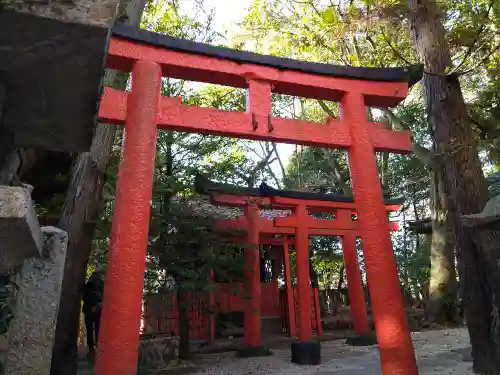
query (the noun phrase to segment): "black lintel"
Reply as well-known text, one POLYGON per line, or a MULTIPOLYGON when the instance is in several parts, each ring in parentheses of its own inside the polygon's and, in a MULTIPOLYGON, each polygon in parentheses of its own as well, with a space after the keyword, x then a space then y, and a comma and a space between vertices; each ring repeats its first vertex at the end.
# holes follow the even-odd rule
POLYGON ((118 38, 167 49, 229 60, 241 63, 247 63, 272 67, 284 70, 289 70, 320 75, 383 82, 406 82, 411 86, 419 81, 423 74, 423 65, 413 65, 402 67, 382 68, 355 67, 300 61, 287 58, 265 55, 223 47, 182 39, 131 27, 122 23, 118 23, 113 27, 112 35, 118 38))
POLYGON ((431 234, 432 232, 432 222, 430 218, 426 218, 426 219, 410 221, 407 224, 408 229, 416 234, 431 234))
MULTIPOLYGON (((199 194, 206 195, 213 193, 220 193, 241 196, 270 197, 283 197, 296 199, 320 201, 353 203, 354 201, 353 197, 348 195, 330 194, 303 192, 288 190, 282 190, 276 189, 264 183, 261 184, 259 188, 252 188, 244 187, 228 184, 224 184, 213 182, 201 174, 197 174, 195 178, 195 192, 199 194)), ((399 204, 404 204, 404 197, 398 197, 396 198, 387 198, 384 200, 386 205, 399 204)))

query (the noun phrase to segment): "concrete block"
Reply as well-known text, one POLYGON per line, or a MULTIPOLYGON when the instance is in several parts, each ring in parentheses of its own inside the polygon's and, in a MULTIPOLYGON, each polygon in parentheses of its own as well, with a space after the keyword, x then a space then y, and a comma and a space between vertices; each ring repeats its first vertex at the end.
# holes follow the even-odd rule
POLYGON ((7 0, 5 7, 0 13, 0 52, 0 66, 1 76, 6 92, 1 120, 3 132, 12 136, 12 142, 8 145, 17 148, 34 147, 53 151, 70 152, 78 152, 89 151, 95 124, 103 77, 108 38, 108 24, 116 12, 117 0, 78 0, 55 4, 37 5, 17 0, 7 0))
POLYGON ((31 198, 30 190, 23 187, 18 187, 0 186, 0 273, 4 273, 8 271, 13 267, 21 265, 24 259, 41 255, 43 247, 43 235, 38 221, 33 202, 31 198))
POLYGON ((16 315, 11 324, 9 331, 9 347, 5 365, 5 375, 49 375, 52 356, 52 349, 55 336, 56 321, 58 312, 67 246, 67 233, 54 227, 41 227, 44 236, 43 257, 26 259, 19 273, 19 287, 16 300, 16 315))

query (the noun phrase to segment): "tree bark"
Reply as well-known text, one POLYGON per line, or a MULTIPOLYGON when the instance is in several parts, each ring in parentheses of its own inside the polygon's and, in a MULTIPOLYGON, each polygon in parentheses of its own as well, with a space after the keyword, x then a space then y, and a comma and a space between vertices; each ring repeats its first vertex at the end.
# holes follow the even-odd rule
POLYGON ((61 298, 57 320, 55 340, 54 344, 51 371, 51 375, 67 375, 76 374, 77 368, 77 347, 78 323, 80 316, 80 302, 85 281, 86 264, 89 257, 94 230, 94 221, 98 212, 102 189, 104 185, 104 174, 115 135, 115 128, 108 125, 98 125, 92 142, 91 151, 79 155, 73 169, 71 182, 58 226, 68 232, 68 246, 61 293, 61 298))
MULTIPOLYGON (((431 273, 428 293, 429 298, 426 302, 426 314, 429 323, 455 323, 459 321, 458 304, 458 293, 456 275, 453 232, 452 225, 452 218, 449 212, 450 206, 449 198, 446 192, 442 174, 437 172, 437 167, 434 162, 433 157, 434 152, 413 141, 413 152, 422 163, 430 169, 431 187, 430 206, 433 231, 430 252, 431 273)), ((409 130, 388 108, 383 111, 394 126, 400 130, 409 130)), ((417 249, 419 246, 419 239, 417 235, 417 249)), ((417 216, 415 204, 414 211, 417 216)))
POLYGON ((414 48, 424 63, 425 73, 422 81, 426 98, 429 121, 432 126, 435 140, 437 171, 443 175, 445 194, 449 194, 450 210, 458 257, 462 296, 471 340, 474 371, 481 374, 500 374, 500 359, 495 344, 498 333, 498 310, 500 299, 499 277, 500 255, 500 240, 494 232, 478 233, 476 229, 464 228, 461 224, 461 215, 481 212, 489 197, 486 182, 481 167, 476 144, 469 121, 458 76, 445 74, 452 66, 451 54, 445 39, 445 30, 440 20, 439 9, 435 1, 409 0, 409 16, 414 48))
MULTIPOLYGON (((58 226, 68 233, 68 244, 56 330, 51 369, 51 375, 76 375, 77 369, 77 348, 78 326, 80 315, 80 304, 85 278, 86 266, 90 253, 96 221, 100 212, 105 173, 117 129, 113 126, 104 124, 98 124, 92 142, 90 151, 79 154, 72 170, 72 177, 58 226)), ((145 5, 145 0, 133 0, 125 4, 126 8, 121 5, 117 17, 121 19, 127 19, 128 24, 138 27, 145 5)), ((125 90, 127 75, 107 70, 104 84, 110 84, 115 88, 125 90)))
POLYGON ((432 239, 430 249, 430 264, 429 297, 426 304, 426 313, 428 322, 442 324, 459 322, 458 301, 458 293, 456 276, 452 222, 449 210, 450 202, 444 186, 444 182, 437 171, 431 169, 431 197, 432 239))

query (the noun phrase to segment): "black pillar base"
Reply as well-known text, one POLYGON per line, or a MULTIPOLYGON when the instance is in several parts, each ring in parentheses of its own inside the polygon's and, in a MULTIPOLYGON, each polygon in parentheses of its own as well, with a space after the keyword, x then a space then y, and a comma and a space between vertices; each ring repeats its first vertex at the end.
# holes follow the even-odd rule
POLYGON ((319 365, 321 362, 321 346, 319 341, 300 342, 291 342, 291 361, 298 365, 319 365))
POLYGON ((268 356, 272 355, 272 352, 268 349, 261 346, 252 346, 250 347, 245 347, 237 351, 236 354, 237 357, 245 358, 256 357, 261 357, 268 356))
POLYGON ((358 335, 353 335, 348 337, 346 341, 347 346, 348 345, 355 346, 368 346, 377 345, 378 341, 375 332, 371 332, 366 334, 358 335))

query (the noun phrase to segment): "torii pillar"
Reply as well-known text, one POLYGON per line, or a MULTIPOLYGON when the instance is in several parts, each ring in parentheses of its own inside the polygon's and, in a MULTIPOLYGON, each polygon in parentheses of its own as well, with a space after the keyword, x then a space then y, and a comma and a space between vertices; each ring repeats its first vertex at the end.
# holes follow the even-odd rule
POLYGON ((350 306, 350 312, 353 322, 353 328, 356 336, 347 337, 347 344, 356 346, 373 345, 377 344, 376 336, 372 333, 370 329, 365 299, 363 284, 356 249, 356 237, 355 233, 348 233, 341 237, 342 249, 343 256, 347 279, 348 291, 350 306))
POLYGON ((122 160, 119 168, 115 207, 112 226, 109 259, 104 288, 105 289, 95 368, 94 373, 101 375, 136 375, 137 367, 143 290, 149 226, 157 131, 156 125, 161 83, 161 68, 157 63, 146 61, 137 61, 132 72, 132 90, 128 101, 127 114, 125 124, 125 141, 122 160))
POLYGON ((350 124, 350 128, 352 143, 348 153, 355 201, 363 246, 363 250, 371 301, 379 347, 383 374, 394 375, 417 375, 418 372, 398 277, 398 272, 387 224, 387 213, 385 208, 376 160, 375 150, 371 129, 375 126, 380 126, 368 122, 366 112, 365 99, 362 93, 354 92, 346 92, 341 101, 341 120, 350 124))
POLYGON ((235 353, 240 357, 247 357, 268 356, 272 354, 270 351, 262 346, 261 319, 261 288, 260 271, 261 261, 259 244, 260 240, 259 222, 260 216, 260 199, 249 199, 245 207, 245 215, 248 225, 247 232, 248 238, 246 246, 244 250, 244 279, 245 288, 244 332, 245 347, 235 353))
POLYGON ((288 325, 289 333, 290 337, 295 337, 296 335, 295 305, 293 294, 293 288, 291 278, 290 262, 289 251, 289 237, 285 235, 283 245, 283 255, 285 270, 285 281, 287 300, 288 319, 289 323, 288 325))
POLYGON ((315 365, 319 364, 321 359, 320 350, 320 343, 313 339, 312 333, 311 298, 311 289, 309 259, 309 244, 308 211, 306 205, 298 205, 294 207, 297 222, 295 238, 297 288, 298 316, 297 322, 298 334, 298 342, 291 343, 291 352, 292 362, 305 365, 315 365))

